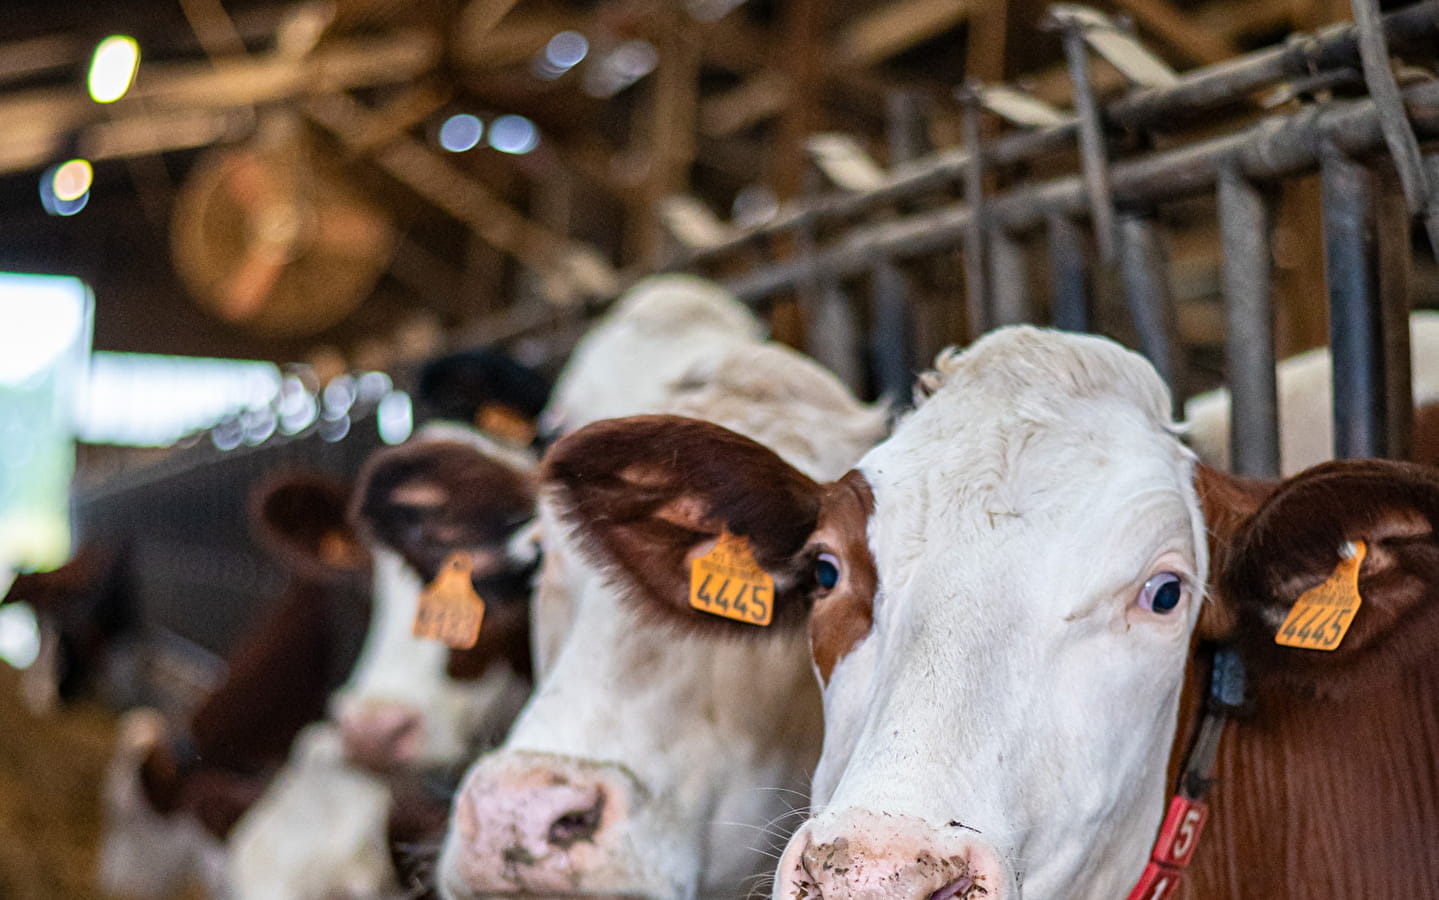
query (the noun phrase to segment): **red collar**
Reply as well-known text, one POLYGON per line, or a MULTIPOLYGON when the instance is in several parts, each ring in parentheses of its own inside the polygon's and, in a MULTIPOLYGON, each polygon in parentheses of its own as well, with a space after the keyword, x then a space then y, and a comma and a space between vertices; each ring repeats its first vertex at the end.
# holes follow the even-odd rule
POLYGON ((1233 648, 1221 647, 1215 652, 1211 670, 1208 701, 1196 738, 1185 760, 1178 789, 1171 800, 1148 863, 1126 900, 1166 900, 1174 896, 1198 845, 1209 811, 1204 799, 1213 783, 1213 773, 1220 736, 1228 719, 1246 709, 1246 674, 1242 660, 1233 648))

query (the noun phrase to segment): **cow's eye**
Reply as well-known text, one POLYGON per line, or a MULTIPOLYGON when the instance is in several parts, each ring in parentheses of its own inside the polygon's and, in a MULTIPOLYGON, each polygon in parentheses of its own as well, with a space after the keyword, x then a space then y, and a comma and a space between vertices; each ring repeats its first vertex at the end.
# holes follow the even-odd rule
POLYGON ((829 590, 835 587, 839 580, 840 572, 838 560, 832 553, 820 553, 815 560, 815 576, 818 583, 824 590, 829 590))
POLYGON ((1153 576, 1144 585, 1137 601, 1141 608, 1160 614, 1168 613, 1179 607, 1184 595, 1184 584, 1180 576, 1171 572, 1163 572, 1153 576))

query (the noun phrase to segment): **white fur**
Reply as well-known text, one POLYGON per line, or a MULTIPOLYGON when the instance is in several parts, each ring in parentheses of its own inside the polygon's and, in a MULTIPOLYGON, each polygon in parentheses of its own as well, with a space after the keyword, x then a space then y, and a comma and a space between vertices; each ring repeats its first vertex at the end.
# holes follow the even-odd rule
MULTIPOLYGON (((1173 734, 1184 662, 1207 570, 1203 525, 1192 482, 1193 456, 1175 437, 1167 389, 1141 357, 1103 339, 1021 327, 997 330, 961 354, 944 356, 928 381, 929 398, 857 466, 873 488, 876 505, 868 536, 879 579, 871 631, 834 668, 824 694, 826 738, 813 783, 813 801, 822 812, 791 839, 791 848, 846 832, 853 847, 875 837, 861 833, 876 814, 926 823, 941 842, 962 821, 1006 861, 997 881, 1033 900, 1124 897, 1144 866, 1163 809, 1165 764, 1173 734), (1134 597, 1156 569, 1178 572, 1192 588, 1189 604, 1165 617, 1136 610, 1134 597)), ((774 896, 793 900, 781 881, 774 896)))
MULTIPOLYGON (((818 749, 819 705, 803 633, 766 635, 743 641, 681 634, 671 627, 642 621, 609 578, 585 562, 574 546, 575 536, 548 502, 541 500, 546 559, 533 617, 542 679, 502 749, 477 761, 465 783, 476 782, 530 753, 588 760, 623 773, 643 797, 620 822, 625 850, 591 869, 574 872, 575 892, 632 895, 665 900, 743 895, 751 879, 769 865, 769 844, 789 827, 785 813, 794 806, 818 749)), ((698 351, 685 366, 655 367, 670 380, 665 400, 653 401, 654 391, 637 389, 609 399, 605 408, 621 412, 664 411, 716 421, 764 443, 815 478, 837 478, 884 432, 886 411, 857 403, 829 372, 789 349, 742 340, 718 352, 713 345, 675 335, 673 348, 698 351), (627 401, 648 407, 617 409, 627 401)), ((440 887, 449 898, 471 896, 457 874, 462 848, 452 825, 440 863, 440 887)), ((603 369, 593 357, 578 364, 603 369)))
MULTIPOLYGON (((1332 360, 1327 346, 1284 359, 1277 365, 1282 475, 1289 476, 1333 458, 1332 360)), ((1230 466, 1230 391, 1222 388, 1192 397, 1185 405, 1189 442, 1202 462, 1227 471, 1230 466)), ((1421 310, 1410 315, 1412 393, 1416 407, 1439 402, 1439 313, 1421 310)))
POLYGON ((107 769, 103 791, 105 823, 99 855, 99 885, 110 896, 148 900, 169 897, 191 885, 202 885, 213 897, 221 896, 224 848, 191 813, 180 811, 166 817, 154 811, 146 800, 139 779, 140 767, 151 749, 164 739, 166 728, 162 714, 153 709, 141 708, 129 711, 120 719, 114 753, 107 769))
POLYGON ((390 799, 389 789, 381 780, 346 765, 341 737, 332 724, 310 725, 296 740, 289 762, 264 795, 236 827, 230 838, 229 882, 234 897, 273 900, 375 900, 403 896, 390 866, 386 830, 390 799))
POLYGON ((558 380, 541 421, 543 430, 565 434, 593 421, 651 411, 666 399, 670 385, 698 360, 715 357, 736 344, 753 344, 763 339, 764 329, 741 302, 718 285, 692 276, 675 274, 645 278, 622 297, 611 312, 579 341, 558 380))

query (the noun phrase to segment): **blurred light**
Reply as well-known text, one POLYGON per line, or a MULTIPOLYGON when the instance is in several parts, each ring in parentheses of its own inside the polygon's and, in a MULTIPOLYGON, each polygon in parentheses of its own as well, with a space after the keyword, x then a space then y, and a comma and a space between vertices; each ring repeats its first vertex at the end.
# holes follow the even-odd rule
POLYGON ((405 392, 394 391, 381 398, 377 408, 377 428, 379 436, 384 443, 391 445, 403 443, 413 432, 413 411, 410 397, 405 392))
POLYGON ((41 648, 41 638, 39 625, 34 612, 27 603, 17 602, 0 607, 0 660, 17 669, 26 669, 37 660, 41 648))
POLYGON ((52 179, 52 189, 57 199, 64 201, 78 200, 89 191, 93 182, 93 168, 86 159, 73 159, 56 167, 52 179))
POLYGON ((88 87, 91 98, 98 103, 109 103, 120 99, 130 88, 138 68, 140 53, 137 42, 129 36, 116 35, 105 38, 97 45, 91 61, 88 78, 88 87))
POLYGON ((357 380, 358 400, 365 403, 375 403, 393 390, 393 381, 385 372, 377 371, 369 371, 360 375, 357 380))
POLYGON ((508 154, 525 154, 535 149, 539 143, 539 133, 534 123, 526 117, 511 114, 498 117, 490 126, 489 135, 489 145, 495 149, 508 154))
POLYGON ((89 377, 81 392, 77 437, 87 443, 129 446, 170 446, 188 434, 216 427, 212 440, 224 450, 237 446, 245 439, 245 428, 238 420, 221 428, 217 423, 246 409, 255 410, 283 400, 281 375, 275 364, 259 361, 121 353, 97 352, 92 355, 89 377))
POLYGON ((357 397, 356 381, 350 375, 341 375, 332 379, 325 387, 322 395, 323 403, 322 415, 325 420, 337 420, 347 415, 357 397))
POLYGON ((275 433, 278 424, 273 410, 268 406, 253 408, 242 411, 240 417, 244 443, 254 446, 264 443, 275 433))
POLYGON ((477 146, 483 136, 484 124, 474 115, 464 113, 451 116, 442 124, 438 134, 438 140, 441 146, 448 151, 457 153, 467 151, 477 146))
POLYGON ((38 275, 0 274, 0 344, 0 384, 18 383, 41 372, 74 342, 88 326, 89 289, 82 282, 72 277, 38 275))
POLYGON ((598 64, 587 67, 584 88, 592 96, 604 98, 614 96, 654 70, 658 62, 658 52, 653 44, 641 39, 634 39, 621 44, 612 51, 598 64))
POLYGON ((210 433, 212 441, 217 448, 223 451, 234 450, 240 446, 244 438, 244 430, 238 416, 229 416, 213 425, 210 433))
POLYGON ((350 431, 351 423, 349 416, 343 416, 338 419, 321 419, 317 430, 323 440, 333 443, 344 439, 350 431))
POLYGON ((544 51, 545 59, 557 68, 569 69, 581 62, 588 53, 589 45, 587 39, 578 31, 568 30, 556 34, 548 43, 544 51))
POLYGON ((283 378, 277 398, 276 408, 279 418, 278 427, 281 432, 288 435, 298 434, 314 422, 318 415, 318 405, 300 377, 291 373, 283 378))
MULTIPOLYGON (((88 187, 77 196, 67 199, 61 197, 56 188, 61 186, 61 170, 73 163, 83 163, 88 170, 90 165, 82 160, 73 160, 69 163, 50 167, 40 177, 39 190, 42 206, 48 214, 55 216, 71 216, 83 210, 87 204, 90 196, 88 187)), ((64 187, 73 188, 74 172, 66 176, 64 187)))

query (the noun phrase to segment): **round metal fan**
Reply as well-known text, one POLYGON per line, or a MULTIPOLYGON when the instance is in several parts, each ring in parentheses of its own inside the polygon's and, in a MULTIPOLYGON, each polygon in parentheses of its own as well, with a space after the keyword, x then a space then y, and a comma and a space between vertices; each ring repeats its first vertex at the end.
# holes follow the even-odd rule
POLYGON ((314 334, 342 320, 367 296, 387 264, 394 239, 392 226, 383 214, 357 194, 335 170, 311 151, 298 122, 269 123, 253 141, 240 147, 211 151, 196 167, 177 197, 171 224, 174 262, 183 282, 204 308, 236 326, 260 335, 294 337, 314 334))

